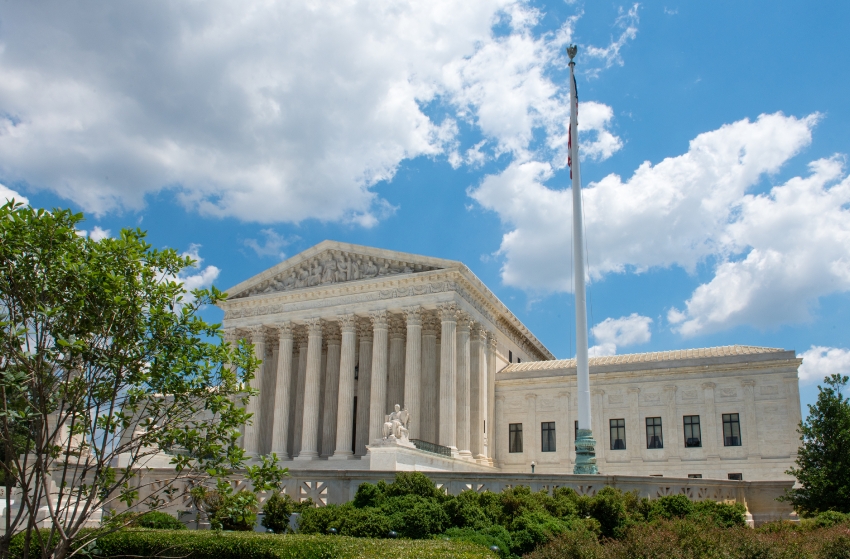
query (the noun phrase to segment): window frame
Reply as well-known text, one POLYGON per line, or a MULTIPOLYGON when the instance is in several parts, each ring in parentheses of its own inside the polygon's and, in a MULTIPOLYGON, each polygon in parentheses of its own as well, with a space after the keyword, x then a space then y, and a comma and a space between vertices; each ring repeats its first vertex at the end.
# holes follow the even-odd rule
POLYGON ((646 437, 646 449, 664 449, 663 436, 663 423, 661 417, 655 416, 657 417, 645 417, 646 437))
POLYGON ((523 453, 522 423, 509 423, 509 453, 523 453))
POLYGON ((722 414, 723 436, 724 447, 729 447, 742 446, 742 440, 740 422, 740 415, 737 413, 722 414), (732 434, 736 432, 738 434, 732 434))
POLYGON ((683 418, 683 427, 684 443, 686 448, 702 448, 701 429, 700 415, 685 415, 683 418), (694 438, 694 427, 696 430, 696 435, 694 438), (689 430, 691 435, 689 438, 689 430), (695 439, 696 444, 693 444, 695 439))
POLYGON ((609 428, 610 450, 626 450, 627 448, 625 422, 625 418, 609 418, 609 428), (615 428, 618 436, 621 429, 622 437, 614 437, 615 428), (617 447, 616 441, 622 441, 622 447, 617 447), (616 424, 613 422, 623 422, 620 424, 616 424))
POLYGON ((556 438, 555 421, 549 422, 541 422, 541 452, 556 452, 556 438))

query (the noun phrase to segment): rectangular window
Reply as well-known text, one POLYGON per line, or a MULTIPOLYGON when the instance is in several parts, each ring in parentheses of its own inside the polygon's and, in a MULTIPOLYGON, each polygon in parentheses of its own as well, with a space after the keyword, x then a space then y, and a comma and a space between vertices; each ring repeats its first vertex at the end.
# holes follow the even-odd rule
POLYGON ((700 479, 702 478, 702 474, 688 474, 688 478, 695 479, 700 479))
POLYGON ((690 448, 695 447, 701 447, 701 441, 700 418, 697 414, 692 416, 683 416, 685 446, 690 448))
POLYGON ((742 478, 742 473, 728 473, 727 476, 729 480, 733 480, 742 481, 743 477, 742 478))
POLYGON ((515 424, 509 424, 509 453, 519 453, 523 452, 522 425, 520 422, 515 424))
POLYGON ((541 452, 556 452, 555 422, 541 422, 541 452))
POLYGON ((626 449, 625 419, 609 419, 610 431, 610 446, 611 450, 622 450, 626 449))
POLYGON ((511 350, 509 350, 509 362, 512 363, 513 363, 513 355, 511 350))
POLYGON ((735 413, 729 414, 722 414, 724 441, 724 446, 741 446, 741 438, 740 429, 739 414, 735 413))
POLYGON ((660 417, 646 417, 646 426, 647 448, 650 449, 659 449, 663 448, 662 421, 660 417))

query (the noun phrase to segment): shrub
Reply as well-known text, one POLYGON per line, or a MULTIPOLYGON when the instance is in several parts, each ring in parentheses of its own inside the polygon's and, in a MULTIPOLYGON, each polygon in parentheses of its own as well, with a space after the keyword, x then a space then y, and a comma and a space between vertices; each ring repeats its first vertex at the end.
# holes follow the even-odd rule
POLYGON ((353 502, 354 507, 358 508, 373 507, 378 506, 383 498, 383 492, 375 485, 368 483, 362 483, 357 490, 353 502))
POLYGON ((139 516, 133 523, 134 526, 153 529, 180 530, 186 528, 178 519, 171 515, 160 511, 150 511, 139 516))
POLYGON ((527 556, 528 559, 602 559, 605 555, 603 546, 599 541, 595 534, 587 530, 574 529, 557 536, 552 542, 527 556))
POLYGON ((262 509, 264 515, 261 522, 263 526, 279 534, 285 533, 288 529, 290 516, 296 509, 296 504, 288 495, 278 492, 269 497, 265 502, 262 509))
POLYGON ((693 511, 690 516, 695 519, 704 518, 711 520, 716 526, 725 528, 734 527, 742 527, 746 526, 746 509, 744 505, 739 503, 734 503, 728 504, 707 500, 693 503, 693 511))
POLYGON ((850 513, 846 514, 834 511, 825 511, 820 513, 812 520, 812 524, 817 527, 828 528, 839 524, 850 523, 850 513))
POLYGON ((570 526, 546 513, 541 511, 527 511, 513 519, 509 529, 511 536, 512 544, 511 551, 517 554, 527 553, 535 549, 538 545, 548 542, 556 536, 568 530, 570 526))
POLYGON ((441 499, 446 497, 445 493, 436 488, 435 484, 425 475, 420 472, 399 472, 392 483, 387 485, 384 492, 387 497, 410 495, 414 495, 425 498, 432 498, 441 499))
POLYGON ((472 528, 480 531, 493 523, 479 504, 479 495, 474 491, 469 490, 463 492, 456 497, 449 499, 443 504, 452 526, 462 528, 472 528))
POLYGON ((387 498, 381 508, 385 515, 389 518, 392 529, 402 536, 415 539, 425 538, 442 532, 450 526, 449 518, 441 505, 434 499, 427 499, 414 494, 403 495, 403 496, 387 498))
POLYGON ((340 529, 339 520, 342 512, 352 509, 351 505, 344 505, 340 506, 331 504, 323 507, 315 507, 304 509, 301 513, 300 522, 298 528, 299 533, 306 534, 326 534, 330 528, 340 529))
POLYGON ((340 518, 340 523, 339 530, 341 535, 365 538, 385 538, 391 529, 390 520, 376 508, 365 508, 361 509, 353 508, 346 511, 344 515, 340 518))
POLYGON ((675 518, 685 518, 693 512, 694 508, 694 504, 686 495, 671 495, 667 496, 663 496, 653 501, 651 507, 649 517, 650 519, 661 518, 667 520, 675 518))

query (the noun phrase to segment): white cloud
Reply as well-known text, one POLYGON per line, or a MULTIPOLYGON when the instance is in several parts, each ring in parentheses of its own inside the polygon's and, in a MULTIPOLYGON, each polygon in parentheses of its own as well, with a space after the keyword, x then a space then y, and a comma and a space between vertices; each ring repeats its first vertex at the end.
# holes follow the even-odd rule
POLYGON ((249 247, 252 248, 259 257, 274 257, 280 260, 284 260, 286 256, 283 248, 289 244, 289 241, 272 229, 262 229, 260 232, 264 238, 262 244, 256 239, 245 239, 244 244, 249 247))
POLYGON ((639 19, 638 12, 639 4, 636 3, 628 10, 619 7, 619 15, 615 24, 621 31, 620 36, 616 39, 612 39, 611 43, 605 48, 589 46, 586 53, 592 57, 599 58, 604 62, 606 68, 616 65, 622 66, 624 63, 620 55, 620 51, 629 40, 633 40, 637 35, 639 19))
POLYGON ((202 268, 203 258, 198 254, 202 245, 196 244, 192 244, 186 252, 182 253, 182 257, 191 257, 195 262, 194 267, 184 269, 177 279, 182 282, 186 290, 190 292, 195 289, 204 289, 210 287, 220 274, 220 269, 211 265, 202 268))
MULTIPOLYGON (((540 14, 521 0, 331 3, 214 0, 206 3, 124 2, 87 8, 62 2, 12 3, 4 8, 4 30, 0 54, 0 177, 55 191, 93 213, 144 206, 146 195, 173 187, 182 203, 203 213, 260 222, 297 222, 309 218, 349 222, 368 227, 393 210, 370 189, 379 181, 391 180, 401 162, 418 156, 448 156, 453 164, 480 165, 482 158, 458 143, 458 120, 472 123, 494 147, 487 157, 508 152, 518 158, 529 158, 536 129, 544 131, 543 149, 558 168, 564 164, 566 93, 546 75, 548 69, 564 64, 562 49, 571 36, 574 18, 554 33, 533 34, 540 14), (436 103, 447 116, 432 120, 422 107, 436 103), (494 33, 493 24, 506 21, 511 31, 506 36, 494 33)), ((588 133, 588 155, 604 159, 619 148, 619 141, 607 128, 613 112, 603 105, 587 103, 582 123, 588 133)))
POLYGON ((588 349, 591 356, 615 355, 618 347, 647 343, 651 338, 650 324, 654 321, 650 318, 633 313, 631 315, 618 318, 607 318, 591 328, 591 333, 598 344, 588 349))
MULTIPOLYGON (((656 165, 644 162, 627 181, 614 173, 583 189, 590 279, 598 279, 609 273, 642 272, 654 267, 680 266, 690 272, 709 258, 717 262, 714 278, 697 289, 682 309, 670 309, 668 319, 682 335, 693 335, 741 324, 764 326, 808 319, 810 308, 821 295, 850 290, 850 180, 844 175, 842 158, 814 161, 809 177, 797 177, 763 195, 747 193, 808 145, 819 115, 798 118, 778 113, 760 116, 756 121, 743 120, 697 136, 683 155, 667 158, 656 165)), ((547 187, 554 174, 550 163, 531 161, 511 164, 499 174, 488 176, 469 194, 484 207, 497 212, 509 231, 504 235, 498 254, 503 257, 502 276, 504 283, 534 292, 572 291, 570 272, 572 213, 570 190, 547 187)))
POLYGON ((106 229, 102 229, 100 226, 95 226, 89 234, 89 238, 95 241, 99 241, 106 238, 110 238, 110 230, 106 229))
POLYGON ((799 355, 804 360, 798 372, 801 383, 806 384, 811 384, 822 382, 824 378, 833 374, 850 375, 850 349, 819 346, 812 346, 808 350, 799 355))
POLYGON ((0 183, 0 205, 4 204, 9 201, 13 199, 17 202, 25 204, 29 204, 28 199, 17 192, 11 189, 0 183))
POLYGON ((724 247, 732 254, 717 266, 713 279, 697 288, 685 304, 683 312, 673 320, 678 331, 687 336, 740 324, 750 324, 763 327, 784 323, 805 321, 811 318, 810 311, 820 297, 832 293, 850 291, 850 181, 844 173, 842 158, 831 158, 810 163, 810 176, 793 178, 765 194, 744 196, 740 202, 738 216, 725 230, 724 247))

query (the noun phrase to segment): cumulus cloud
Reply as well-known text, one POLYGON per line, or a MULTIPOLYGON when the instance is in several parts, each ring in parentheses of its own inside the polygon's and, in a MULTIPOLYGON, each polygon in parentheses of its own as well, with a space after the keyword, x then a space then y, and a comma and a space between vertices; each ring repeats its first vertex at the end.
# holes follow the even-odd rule
POLYGON ((20 202, 24 204, 28 204, 29 202, 27 198, 21 195, 17 192, 7 187, 0 183, 0 204, 4 204, 9 201, 13 199, 17 202, 20 202))
MULTIPOLYGON (((762 195, 749 193, 767 176, 772 175, 810 143, 819 114, 799 118, 778 113, 735 122, 695 137, 684 155, 666 158, 656 165, 645 161, 626 181, 614 173, 583 189, 588 248, 589 278, 594 281, 609 273, 642 272, 654 267, 679 266, 692 273, 700 262, 717 262, 713 279, 697 289, 681 309, 671 308, 667 318, 682 335, 693 335, 741 324, 764 326, 808 319, 811 307, 821 295, 850 290, 850 181, 845 174, 840 156, 811 163, 809 176, 794 178, 762 195)), ((531 161, 511 164, 503 172, 488 176, 469 194, 485 208, 495 211, 509 230, 503 237, 498 254, 503 258, 502 275, 504 283, 535 292, 571 291, 570 260, 572 209, 570 190, 547 186, 555 173, 549 163, 531 161)))
POLYGON ((591 328, 591 333, 597 343, 589 349, 589 355, 596 356, 614 355, 619 347, 647 343, 651 338, 650 324, 654 321, 650 318, 633 313, 631 315, 618 318, 607 318, 591 328))
POLYGON ((597 47, 591 46, 586 50, 589 56, 601 59, 604 63, 606 68, 616 65, 622 66, 624 62, 620 54, 620 50, 626 45, 628 41, 633 40, 637 36, 639 19, 638 12, 639 4, 635 4, 628 10, 624 10, 621 6, 619 9, 619 15, 614 25, 621 30, 618 39, 612 39, 611 43, 606 47, 597 47))
POLYGON ((196 244, 192 244, 186 252, 182 253, 183 257, 191 257, 195 262, 194 266, 183 270, 177 279, 182 282, 187 291, 191 291, 195 289, 202 289, 210 287, 220 274, 220 269, 212 265, 202 267, 203 258, 200 256, 199 251, 202 245, 196 244))
POLYGON ((260 232, 264 238, 262 243, 256 239, 246 239, 244 242, 245 245, 254 250, 258 257, 273 257, 282 260, 286 259, 286 255, 283 248, 290 243, 282 236, 272 229, 262 229, 260 232))
MULTIPOLYGON (((484 158, 506 153, 527 158, 537 129, 545 136, 542 147, 563 159, 566 106, 564 89, 547 77, 547 70, 563 64, 562 46, 570 39, 574 18, 554 32, 535 32, 541 14, 520 0, 335 3, 278 2, 218 0, 176 4, 154 0, 103 5, 59 2, 14 3, 4 8, 4 32, 0 49, 0 178, 51 190, 95 213, 144 206, 146 195, 171 187, 185 206, 206 214, 266 223, 295 222, 311 218, 371 226, 394 210, 370 188, 393 177, 401 162, 415 157, 446 157, 454 164, 480 165, 484 158), (459 146, 458 122, 474 126, 493 147, 482 156, 479 146, 459 146), (493 31, 496 24, 509 26, 508 34, 493 31), (436 118, 425 113, 428 106, 438 106, 436 118)), ((589 104, 583 117, 592 145, 586 153, 602 158, 617 150, 620 142, 607 128, 613 114, 607 106, 589 104)))
POLYGON ((804 360, 798 372, 801 383, 806 384, 811 384, 823 381, 824 378, 833 374, 850 375, 850 349, 819 346, 811 346, 811 348, 798 356, 804 360))

